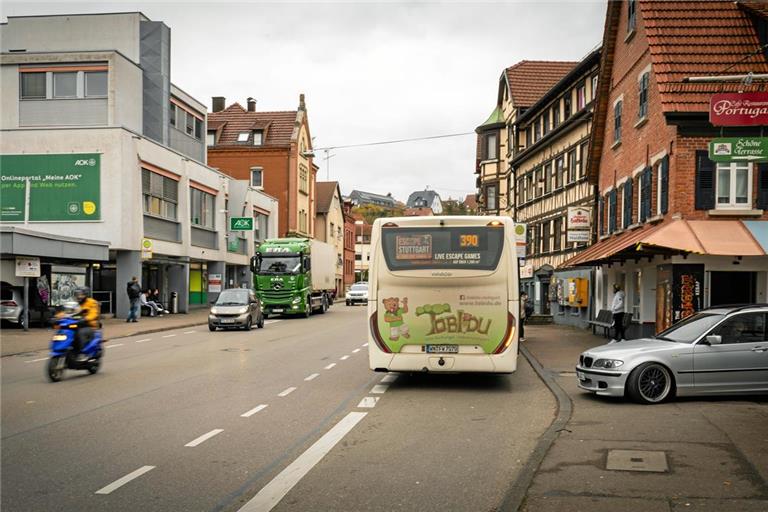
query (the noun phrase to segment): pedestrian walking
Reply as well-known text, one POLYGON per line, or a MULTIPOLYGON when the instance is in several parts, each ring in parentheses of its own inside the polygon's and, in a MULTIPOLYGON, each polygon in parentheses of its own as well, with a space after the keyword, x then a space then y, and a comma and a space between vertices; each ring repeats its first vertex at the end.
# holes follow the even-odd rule
POLYGON ((129 313, 126 322, 137 322, 140 311, 140 307, 141 287, 136 276, 134 276, 127 284, 127 294, 129 299, 130 305, 129 313))
POLYGON ((525 341, 524 332, 524 327, 528 317, 528 297, 527 293, 523 292, 520 295, 520 332, 519 341, 525 341))
POLYGON ((618 284, 614 284, 613 289, 614 293, 611 310, 613 315, 613 321, 615 336, 609 343, 614 343, 620 341, 625 341, 625 337, 624 318, 625 314, 624 310, 625 304, 625 294, 620 285, 618 284))

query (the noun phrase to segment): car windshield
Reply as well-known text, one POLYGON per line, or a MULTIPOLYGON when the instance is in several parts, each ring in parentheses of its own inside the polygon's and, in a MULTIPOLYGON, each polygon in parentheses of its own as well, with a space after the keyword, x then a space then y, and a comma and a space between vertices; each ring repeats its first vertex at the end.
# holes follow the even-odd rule
POLYGON ((355 284, 351 286, 351 291, 366 291, 369 289, 368 288, 367 284, 355 284))
POLYGON ((298 273, 301 267, 301 261, 299 256, 265 256, 261 259, 258 272, 260 274, 294 274, 298 273))
POLYGON ((249 294, 247 289, 230 289, 222 291, 217 299, 215 305, 221 306, 232 305, 247 305, 249 302, 249 294))
POLYGON ((700 313, 687 318, 655 336, 656 339, 681 343, 692 343, 722 319, 724 315, 712 313, 700 313))

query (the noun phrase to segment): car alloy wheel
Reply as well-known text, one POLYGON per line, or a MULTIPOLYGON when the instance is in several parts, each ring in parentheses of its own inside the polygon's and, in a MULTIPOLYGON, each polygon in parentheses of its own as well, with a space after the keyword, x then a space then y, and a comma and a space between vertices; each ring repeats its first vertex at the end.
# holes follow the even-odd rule
POLYGON ((650 362, 642 365, 633 371, 629 378, 628 389, 630 396, 637 402, 648 404, 660 403, 669 397, 673 390, 673 379, 669 370, 662 365, 650 362))

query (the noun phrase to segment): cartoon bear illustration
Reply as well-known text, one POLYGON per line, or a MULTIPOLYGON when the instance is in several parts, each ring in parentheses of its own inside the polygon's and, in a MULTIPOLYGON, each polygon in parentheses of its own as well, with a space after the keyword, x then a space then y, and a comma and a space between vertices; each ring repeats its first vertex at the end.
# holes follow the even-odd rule
POLYGON ((408 312, 408 300, 405 296, 402 300, 402 308, 400 305, 400 299, 396 297, 382 299, 386 311, 384 317, 385 322, 389 323, 390 329, 389 339, 392 341, 397 341, 401 335, 405 338, 410 338, 409 330, 408 326, 404 323, 403 315, 408 312))

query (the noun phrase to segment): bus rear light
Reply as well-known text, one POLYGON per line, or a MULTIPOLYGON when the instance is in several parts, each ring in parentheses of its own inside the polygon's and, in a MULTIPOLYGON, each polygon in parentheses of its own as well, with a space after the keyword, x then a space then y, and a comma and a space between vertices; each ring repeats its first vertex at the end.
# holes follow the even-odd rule
POLYGON ((378 311, 374 311, 369 320, 370 331, 374 340, 376 344, 383 352, 388 353, 393 353, 386 344, 385 344, 380 332, 378 325, 377 316, 378 311))
POLYGON ((487 226, 492 227, 502 227, 503 225, 503 223, 501 221, 495 220, 488 223, 487 226))
POLYGON ((493 354, 500 354, 506 350, 511 344, 514 339, 516 332, 516 318, 512 313, 508 312, 508 319, 507 328, 500 344, 496 348, 493 352, 493 354))
POLYGON ((388 222, 384 224, 383 223, 382 228, 389 228, 398 227, 398 225, 392 222, 388 222))

